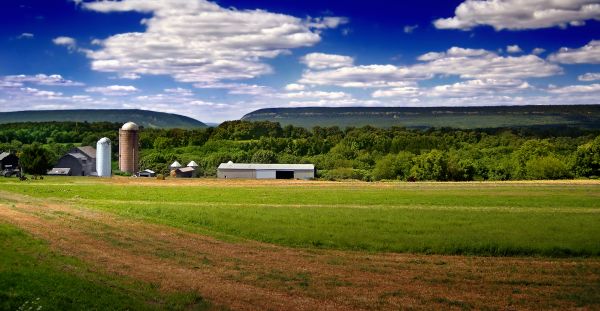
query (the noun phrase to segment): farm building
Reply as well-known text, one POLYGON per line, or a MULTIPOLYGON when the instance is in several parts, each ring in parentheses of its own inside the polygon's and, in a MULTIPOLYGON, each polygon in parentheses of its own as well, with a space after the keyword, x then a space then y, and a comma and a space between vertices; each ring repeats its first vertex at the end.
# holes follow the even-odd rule
POLYGON ((156 172, 149 169, 148 169, 141 171, 137 173, 137 176, 140 177, 156 177, 156 172))
POLYGON ((176 177, 179 178, 191 178, 195 176, 195 168, 191 167, 183 167, 175 170, 176 177))
POLYGON ((60 158, 58 162, 52 170, 47 173, 50 175, 59 175, 82 176, 87 176, 96 175, 96 149, 90 146, 86 146, 84 147, 77 147, 70 150, 67 154, 60 158), (68 173, 65 174, 65 169, 69 169, 68 173))
POLYGON ((225 163, 221 163, 218 168, 217 173, 218 178, 241 179, 311 179, 315 177, 315 169, 313 164, 259 164, 235 163, 231 162, 225 163))
POLYGON ((15 169, 19 167, 19 161, 18 157, 14 154, 6 152, 2 152, 1 154, 0 152, 0 170, 11 169, 15 169))

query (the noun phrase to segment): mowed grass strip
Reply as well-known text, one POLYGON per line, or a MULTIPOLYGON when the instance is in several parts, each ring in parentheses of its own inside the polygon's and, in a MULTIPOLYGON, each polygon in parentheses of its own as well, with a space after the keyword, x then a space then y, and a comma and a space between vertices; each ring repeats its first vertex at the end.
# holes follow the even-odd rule
POLYGON ((228 187, 222 183, 194 186, 176 187, 145 185, 126 185, 107 182, 90 183, 90 179, 81 179, 84 183, 78 184, 75 178, 72 185, 54 184, 50 181, 26 184, 2 183, 2 189, 42 198, 54 198, 127 216, 221 237, 249 239, 289 246, 360 250, 376 252, 407 252, 504 256, 518 255, 565 256, 600 256, 600 184, 502 184, 488 183, 458 184, 446 183, 385 185, 380 187, 354 183, 325 185, 318 187, 288 184, 264 186, 228 187))
POLYGON ((50 249, 44 241, 35 238, 13 226, 0 222, 0 310, 159 310, 164 309, 187 310, 191 309, 200 310, 210 309, 210 305, 195 293, 161 293, 154 285, 123 277, 95 271, 79 260, 72 257, 61 255, 50 249))

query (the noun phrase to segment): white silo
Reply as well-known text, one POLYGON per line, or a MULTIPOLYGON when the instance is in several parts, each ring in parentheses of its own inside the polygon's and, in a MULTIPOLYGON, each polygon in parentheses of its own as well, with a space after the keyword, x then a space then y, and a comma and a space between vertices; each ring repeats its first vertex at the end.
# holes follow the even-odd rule
POLYGON ((99 177, 111 177, 111 141, 105 137, 100 139, 97 143, 96 154, 96 170, 99 177))

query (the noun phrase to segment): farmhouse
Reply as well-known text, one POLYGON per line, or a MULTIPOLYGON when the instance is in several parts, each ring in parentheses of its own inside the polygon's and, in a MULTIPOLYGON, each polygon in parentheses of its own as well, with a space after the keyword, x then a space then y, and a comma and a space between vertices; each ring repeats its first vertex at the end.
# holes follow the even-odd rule
POLYGON ((58 175, 87 176, 96 175, 96 149, 90 146, 83 147, 77 147, 70 150, 67 154, 60 158, 58 162, 52 170, 47 173, 50 175, 58 175))
POLYGON ((259 164, 235 163, 231 162, 225 163, 221 163, 218 168, 217 173, 218 178, 239 179, 311 179, 315 177, 315 169, 313 164, 259 164))
POLYGON ((1 154, 0 152, 0 170, 11 169, 15 169, 19 167, 19 161, 18 157, 14 154, 6 152, 2 152, 1 154))

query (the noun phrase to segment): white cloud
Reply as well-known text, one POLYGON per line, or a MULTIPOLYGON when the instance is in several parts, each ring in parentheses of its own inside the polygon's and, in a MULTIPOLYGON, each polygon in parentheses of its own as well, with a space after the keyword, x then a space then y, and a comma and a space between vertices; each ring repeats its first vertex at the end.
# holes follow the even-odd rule
POLYGON ((332 70, 316 71, 306 70, 298 83, 313 85, 330 85, 344 87, 374 88, 391 87, 401 88, 413 86, 415 80, 429 79, 435 76, 458 76, 464 79, 520 79, 536 77, 547 77, 562 73, 562 69, 555 64, 549 63, 535 55, 511 56, 504 57, 492 52, 480 49, 469 49, 457 47, 453 47, 444 52, 432 52, 421 55, 418 59, 424 62, 409 66, 402 67, 391 65, 374 65, 352 66, 337 68, 332 70))
POLYGON ((491 26, 498 30, 508 29, 513 30, 536 29, 554 27, 580 26, 584 25, 586 20, 600 20, 600 5, 597 0, 567 0, 553 1, 545 0, 466 0, 456 8, 454 17, 437 19, 433 24, 440 29, 454 29, 469 30, 478 26, 487 25, 491 26))
POLYGON ((301 91, 305 89, 305 86, 300 84, 293 83, 285 86, 285 90, 290 91, 301 91))
POLYGON ((537 55, 539 55, 545 52, 546 50, 542 48, 535 48, 532 50, 532 54, 537 55))
POLYGON ((30 39, 34 38, 34 34, 25 32, 21 34, 16 38, 21 39, 30 39))
POLYGON ((87 55, 92 61, 92 70, 131 75, 170 75, 178 81, 206 84, 227 80, 249 79, 272 72, 272 68, 262 60, 276 57, 295 48, 312 46, 321 40, 320 33, 323 29, 336 27, 347 21, 343 18, 333 17, 300 19, 289 15, 272 13, 262 10, 238 10, 231 8, 224 8, 214 3, 203 0, 181 0, 159 1, 125 0, 115 1, 84 2, 82 6, 86 9, 105 13, 133 11, 152 14, 141 22, 146 26, 145 32, 135 32, 118 34, 101 41, 101 49, 93 51, 87 51, 87 55))
POLYGON ((313 69, 319 70, 344 67, 352 66, 354 61, 352 57, 341 55, 318 53, 310 53, 301 58, 301 63, 305 64, 308 68, 313 69))
POLYGON ((414 30, 415 30, 420 26, 416 25, 405 25, 403 29, 404 33, 410 34, 414 32, 414 30))
POLYGON ((99 93, 108 96, 115 96, 130 95, 139 91, 136 87, 128 85, 129 86, 117 85, 111 85, 109 86, 104 86, 90 87, 85 89, 86 92, 95 93, 99 93))
POLYGON ((68 48, 71 50, 75 49, 77 44, 76 45, 76 40, 73 38, 65 36, 60 36, 58 37, 57 37, 52 40, 55 45, 64 46, 68 48))
POLYGON ((581 81, 589 82, 590 81, 595 81, 600 80, 600 73, 585 73, 585 74, 578 76, 578 80, 581 81))
POLYGON ((600 64, 600 40, 592 40, 586 45, 580 48, 573 49, 564 47, 557 52, 552 54, 548 57, 549 60, 561 63, 568 64, 600 64))
POLYGON ((193 90, 178 87, 176 88, 170 88, 164 89, 164 92, 167 93, 172 94, 176 94, 182 96, 192 96, 194 95, 192 91, 193 90))
POLYGON ((330 100, 349 99, 353 97, 348 94, 343 92, 336 92, 314 91, 299 91, 301 92, 283 93, 274 95, 274 97, 282 98, 287 99, 326 99, 330 100))
POLYGON ((415 86, 411 87, 400 87, 375 91, 372 95, 373 98, 400 97, 412 97, 419 96, 423 94, 421 90, 415 86))
POLYGON ((574 85, 557 88, 552 88, 547 91, 551 93, 563 94, 584 93, 595 93, 600 92, 600 84, 592 84, 588 85, 574 85))
POLYGON ((11 83, 15 86, 21 86, 25 83, 29 83, 38 85, 55 86, 81 86, 85 84, 77 82, 63 78, 61 75, 57 74, 48 75, 44 74, 38 74, 36 75, 12 75, 0 77, 0 83, 4 83, 6 84, 11 83))
POLYGON ((521 53, 522 51, 522 49, 517 45, 510 45, 506 47, 506 51, 509 53, 521 53))
POLYGON ((506 79, 487 79, 477 80, 479 79, 453 83, 455 84, 440 85, 429 88, 408 87, 379 90, 375 91, 371 96, 375 98, 396 97, 442 97, 446 98, 451 97, 469 97, 489 95, 488 96, 521 92, 531 88, 528 83, 520 80, 506 79))

